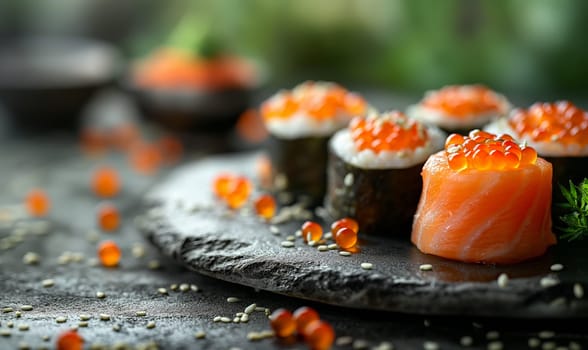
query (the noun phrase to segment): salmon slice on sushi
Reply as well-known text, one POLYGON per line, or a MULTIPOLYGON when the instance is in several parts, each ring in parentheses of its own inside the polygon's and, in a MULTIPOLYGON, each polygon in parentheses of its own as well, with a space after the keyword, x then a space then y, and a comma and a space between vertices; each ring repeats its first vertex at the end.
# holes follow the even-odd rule
POLYGON ((552 164, 538 156, 532 147, 519 144, 509 135, 496 135, 475 129, 467 136, 452 134, 446 141, 445 150, 436 153, 427 160, 422 170, 423 188, 413 225, 412 241, 421 252, 459 261, 477 263, 504 264, 515 263, 543 255, 548 247, 556 243, 556 239, 551 230, 551 206, 552 164))
POLYGON ((334 83, 322 82, 305 82, 288 91, 282 91, 276 94, 263 103, 261 110, 265 125, 269 132, 270 136, 268 147, 274 181, 279 189, 300 196, 308 196, 314 204, 318 204, 324 197, 326 182, 327 145, 330 137, 338 130, 345 127, 354 116, 365 116, 368 106, 363 98, 334 83))
POLYGON ((424 162, 430 154, 442 149, 445 135, 441 130, 432 126, 428 127, 417 121, 409 118, 399 112, 395 111, 381 114, 372 114, 366 118, 354 118, 348 127, 336 133, 331 140, 328 167, 328 186, 325 204, 327 210, 334 217, 352 217, 358 221, 361 232, 369 234, 392 235, 408 235, 421 191, 420 171, 424 162))
POLYGON ((511 108, 509 101, 502 95, 482 85, 451 85, 438 90, 428 91, 419 103, 408 107, 407 114, 411 117, 426 123, 437 126, 449 133, 458 133, 466 135, 471 130, 482 127, 490 122, 507 114, 511 108))

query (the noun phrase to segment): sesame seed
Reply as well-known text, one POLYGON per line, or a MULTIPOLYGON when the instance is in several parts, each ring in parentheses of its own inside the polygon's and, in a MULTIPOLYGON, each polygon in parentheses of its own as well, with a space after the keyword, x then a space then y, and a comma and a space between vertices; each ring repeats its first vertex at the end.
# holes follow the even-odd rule
POLYGON ((2 309, 2 312, 5 313, 9 313, 14 311, 13 308, 10 307, 6 307, 2 309))
POLYGON ((156 270, 160 268, 161 266, 160 262, 157 260, 150 260, 147 265, 148 268, 152 270, 156 270))
POLYGON ((286 237, 286 240, 289 241, 294 242, 296 239, 296 237, 292 235, 290 235, 286 237))
POLYGON ((19 343, 18 349, 21 350, 30 350, 30 346, 26 343, 24 342, 20 342, 22 343, 19 343))
POLYGON ((504 347, 502 342, 500 341, 493 341, 487 344, 487 349, 490 350, 502 350, 503 348, 504 347))
POLYGON ((419 266, 419 269, 422 271, 431 271, 433 270, 433 266, 430 264, 423 264, 419 266))
POLYGON ((369 345, 367 341, 362 339, 358 339, 353 342, 352 347, 355 350, 359 350, 366 349, 370 346, 369 345))
POLYGON ((317 250, 321 252, 325 252, 329 250, 328 246, 326 245, 319 245, 317 248, 317 250))
POLYGON ((500 288, 505 288, 507 285, 509 281, 509 277, 506 273, 502 273, 498 276, 497 281, 497 283, 500 288))
POLYGON ((373 268, 373 264, 372 263, 364 262, 362 263, 360 264, 362 265, 360 265, 362 269, 367 270, 371 270, 373 268))
POLYGON ((23 311, 29 311, 33 310, 33 306, 29 305, 23 305, 19 308, 23 311))
POLYGON ((100 314, 99 316, 100 320, 105 321, 111 320, 110 319, 110 315, 106 314, 100 314))
POLYGON ((228 297, 227 300, 228 303, 235 303, 240 302, 240 299, 236 297, 228 297))
POLYGON ((351 173, 347 173, 344 178, 344 185, 348 187, 352 186, 354 182, 354 175, 351 173))
POLYGON ((221 317, 220 320, 220 322, 227 323, 231 323, 232 321, 233 320, 228 317, 221 317))
POLYGON ((21 311, 16 311, 15 313, 15 317, 20 318, 22 315, 21 311))
POLYGON ((54 280, 52 279, 46 279, 42 280, 42 286, 46 288, 48 288, 54 286, 54 280))
POLYGON ((578 343, 574 341, 571 341, 569 344, 569 349, 572 350, 581 350, 582 348, 582 346, 578 343))
POLYGON ((167 295, 168 294, 167 289, 163 288, 158 288, 158 293, 163 295, 167 295))
POLYGON ((280 229, 276 226, 274 225, 273 225, 269 226, 269 228, 270 232, 274 234, 278 234, 280 233, 280 229))
POLYGON ((222 317, 220 316, 215 316, 213 320, 213 322, 220 322, 222 317))
POLYGON ((170 288, 172 291, 177 291, 178 289, 178 284, 172 284, 171 283, 170 288))
POLYGON ((554 272, 562 271, 564 267, 562 264, 557 263, 555 264, 554 264, 550 266, 550 270, 554 272))
POLYGON ((335 344, 338 346, 344 346, 349 345, 353 343, 353 338, 350 336, 343 336, 336 339, 335 344))
POLYGON ((423 322, 423 325, 426 327, 430 327, 430 321, 427 319, 426 318, 423 322))
POLYGON ((246 314, 250 314, 255 311, 255 310, 257 306, 254 302, 253 304, 251 304, 244 309, 244 313, 246 314))
POLYGON ((460 344, 465 347, 468 347, 472 345, 473 343, 473 338, 470 336, 464 336, 460 338, 460 344))
POLYGON ((199 291, 199 287, 197 285, 193 284, 190 285, 190 290, 194 292, 198 292, 199 291))
POLYGON ((146 314, 146 311, 137 311, 136 314, 136 316, 146 316, 147 312, 146 314))
POLYGON ((0 329, 0 336, 4 337, 8 337, 12 334, 10 330, 4 329, 0 329))
POLYGON ((325 233, 323 237, 325 238, 323 239, 329 240, 327 239, 332 239, 333 237, 332 233, 330 232, 326 232, 328 233, 325 233))
POLYGON ((297 237, 302 237, 302 232, 301 230, 297 230, 294 235, 297 237))
POLYGON ((577 283, 575 283, 573 287, 573 293, 576 298, 579 299, 583 298, 584 294, 584 290, 581 284, 577 283))
POLYGON ((317 242, 309 239, 310 237, 310 233, 307 238, 307 245, 313 247, 317 245, 317 242))
POLYGON ((560 282, 556 279, 552 277, 548 276, 544 277, 540 280, 540 285, 545 288, 551 287, 556 285, 560 282))
POLYGON ((250 341, 258 341, 263 339, 259 333, 257 332, 249 332, 247 335, 247 339, 250 341))
POLYGON ((435 342, 431 341, 425 341, 423 344, 423 349, 426 350, 437 350, 439 349, 439 345, 435 342))
POLYGON ((40 262, 40 258, 39 254, 32 252, 27 252, 23 257, 22 259, 23 263, 27 264, 28 265, 35 265, 39 263, 40 262))
POLYGON ((82 321, 86 321, 90 320, 90 316, 85 314, 80 314, 82 315, 79 315, 80 320, 82 321))
POLYGON ((186 292, 190 290, 190 285, 186 283, 182 283, 181 285, 180 283, 179 290, 182 292, 186 292))
POLYGON ((240 316, 240 322, 245 323, 247 323, 249 320, 249 316, 248 314, 244 314, 240 316))
POLYGON ((565 306, 565 305, 567 301, 565 297, 560 297, 551 301, 550 304, 551 307, 558 307, 565 306))
POLYGON ((100 299, 104 299, 106 296, 104 292, 99 291, 97 292, 96 293, 96 297, 100 299))
POLYGON ((206 333, 202 331, 199 331, 195 333, 194 336, 197 339, 204 339, 206 337, 206 333))
POLYGON ((333 244, 330 244, 327 246, 329 250, 335 250, 339 248, 337 244, 335 243, 331 243, 333 244))
POLYGON ((116 332, 119 332, 121 329, 120 325, 116 324, 112 326, 112 330, 116 332))
POLYGON ((556 347, 557 346, 555 342, 551 341, 548 341, 543 343, 541 348, 544 350, 554 350, 556 347))
POLYGON ((152 329, 156 327, 156 325, 154 321, 149 321, 146 326, 147 329, 152 329))
POLYGON ((80 321, 78 324, 79 327, 84 327, 82 328, 88 327, 88 322, 86 321, 80 321))
POLYGON ((495 340, 500 338, 500 336, 499 332, 495 331, 490 331, 486 333, 486 339, 491 340, 495 340))
POLYGON ((381 342, 379 345, 374 348, 374 350, 393 350, 394 348, 393 344, 389 342, 381 342))
POLYGON ((240 323, 240 317, 234 317, 233 319, 233 323, 240 323))
POLYGON ((65 323, 67 320, 67 318, 63 316, 60 316, 58 317, 54 320, 58 323, 65 323))
POLYGON ((545 330, 538 333, 539 338, 543 339, 547 339, 552 338, 556 335, 555 334, 553 331, 549 331, 545 330))
POLYGON ((483 325, 477 322, 472 322, 472 326, 476 328, 483 328, 483 325))
POLYGON ((339 255, 341 256, 345 256, 345 257, 353 255, 350 253, 352 252, 344 251, 339 251, 339 255))
POLYGON ((50 340, 50 336, 46 335, 43 335, 41 338, 42 340, 47 342, 48 341, 50 340))
POLYGON ((265 312, 266 308, 264 307, 256 306, 255 309, 255 311, 260 312, 265 312))
POLYGON ((294 247, 294 243, 290 241, 283 241, 282 243, 281 241, 281 246, 285 248, 289 248, 294 247))
POLYGON ((20 324, 18 327, 19 330, 22 331, 28 331, 29 329, 29 325, 27 324, 20 324))

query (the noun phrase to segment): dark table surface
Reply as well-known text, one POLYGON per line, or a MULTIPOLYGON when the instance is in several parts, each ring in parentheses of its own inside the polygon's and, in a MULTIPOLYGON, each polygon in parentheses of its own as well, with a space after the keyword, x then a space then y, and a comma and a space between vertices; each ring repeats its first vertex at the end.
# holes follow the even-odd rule
MULTIPOLYGON (((250 333, 269 330, 269 324, 264 312, 254 312, 248 323, 231 323, 213 322, 216 316, 233 317, 251 303, 272 310, 282 307, 293 309, 305 305, 315 307, 322 317, 334 326, 339 344, 336 349, 384 348, 388 342, 396 349, 462 348, 460 341, 465 335, 473 339, 472 348, 528 348, 530 338, 542 338, 538 347, 575 349, 577 345, 588 346, 586 320, 512 320, 496 318, 454 317, 426 317, 394 313, 354 310, 312 303, 212 279, 184 269, 175 262, 165 259, 138 233, 133 224, 142 195, 170 171, 165 168, 154 176, 137 175, 129 167, 123 153, 112 153, 100 158, 86 158, 79 149, 77 135, 52 134, 41 136, 6 137, 0 140, 0 276, 0 308, 10 307, 14 311, 0 313, 0 349, 23 348, 53 348, 58 333, 76 326, 88 348, 148 348, 153 345, 163 348, 242 349, 306 349, 304 343, 297 339, 281 340, 270 338, 258 341, 247 340, 250 333), (123 192, 113 200, 123 213, 122 227, 114 233, 102 233, 95 224, 95 208, 101 201, 90 192, 89 181, 93 169, 100 164, 108 164, 117 168, 123 177, 123 192), (26 192, 33 187, 41 187, 47 191, 52 201, 51 213, 43 220, 27 218, 22 205, 26 192), (121 246, 123 253, 122 263, 116 268, 106 268, 96 265, 96 242, 111 238, 121 246), (23 258, 29 251, 39 255, 40 261, 35 265, 24 264, 23 258), (197 285, 198 291, 173 291, 172 284, 197 285), (87 327, 79 327, 81 314, 90 315, 87 327), (45 288, 41 282, 46 279, 54 279, 54 286, 45 288), (34 309, 17 313, 22 305, 31 305, 34 309), (103 300, 95 297, 99 290, 107 295, 103 300), (99 314, 108 314, 111 320, 101 321, 99 314), (195 339, 196 332, 204 332, 204 339, 195 339), (227 302, 227 297, 237 297, 239 301, 232 303, 227 302), (157 288, 167 288, 168 294, 160 294, 157 288), (155 328, 146 328, 149 321, 155 322, 155 328), (58 317, 66 317, 65 323, 57 323, 58 317), (136 311, 145 311, 147 316, 137 316, 136 311)), ((236 147, 220 142, 227 136, 193 135, 183 162, 190 162, 209 152, 230 150, 236 147)))

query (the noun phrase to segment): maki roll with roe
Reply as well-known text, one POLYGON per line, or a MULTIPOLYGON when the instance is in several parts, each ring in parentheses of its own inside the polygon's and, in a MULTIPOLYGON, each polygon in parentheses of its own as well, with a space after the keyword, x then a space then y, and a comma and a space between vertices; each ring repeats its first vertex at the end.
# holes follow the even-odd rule
POLYGON ((447 138, 445 149, 431 156, 422 169, 423 189, 413 226, 412 241, 420 251, 450 259, 467 262, 501 264, 514 263, 542 255, 549 246, 557 242, 551 230, 551 190, 552 166, 548 161, 537 157, 536 151, 531 147, 518 143, 508 135, 496 135, 475 129, 469 136, 454 134, 447 138))
POLYGON ((482 85, 455 85, 443 87, 441 90, 428 91, 419 103, 408 108, 406 113, 411 117, 417 119, 428 124, 435 125, 450 133, 453 132, 466 135, 470 130, 482 127, 492 121, 507 114, 511 110, 511 105, 503 95, 497 93, 482 85))
POLYGON ((319 204, 324 197, 326 181, 327 145, 330 137, 338 130, 345 127, 354 116, 364 116, 368 107, 363 98, 356 94, 350 92, 337 84, 325 82, 306 82, 299 85, 290 91, 281 91, 262 104, 261 111, 265 125, 269 132, 268 149, 271 161, 274 184, 277 190, 283 190, 298 196, 302 195, 307 196, 311 199, 312 204, 319 204))
POLYGON ((395 111, 379 115, 373 114, 366 118, 354 118, 348 127, 336 133, 330 142, 328 170, 328 188, 326 202, 326 208, 333 217, 352 217, 356 219, 362 232, 389 235, 400 233, 409 233, 421 190, 420 172, 423 164, 429 155, 442 148, 445 136, 443 132, 432 126, 428 127, 415 120, 407 118, 404 114, 395 111))

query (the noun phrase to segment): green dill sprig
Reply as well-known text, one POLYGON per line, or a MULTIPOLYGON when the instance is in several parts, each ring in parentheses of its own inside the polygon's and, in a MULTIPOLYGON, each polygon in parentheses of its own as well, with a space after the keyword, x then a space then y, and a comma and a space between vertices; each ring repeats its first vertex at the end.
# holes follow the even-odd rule
POLYGON ((576 185, 570 180, 568 188, 560 184, 559 186, 562 194, 566 201, 565 203, 560 203, 559 206, 567 210, 568 212, 560 217, 561 221, 566 225, 560 229, 562 232, 561 238, 570 241, 581 239, 588 236, 588 179, 584 179, 580 184, 576 185))

